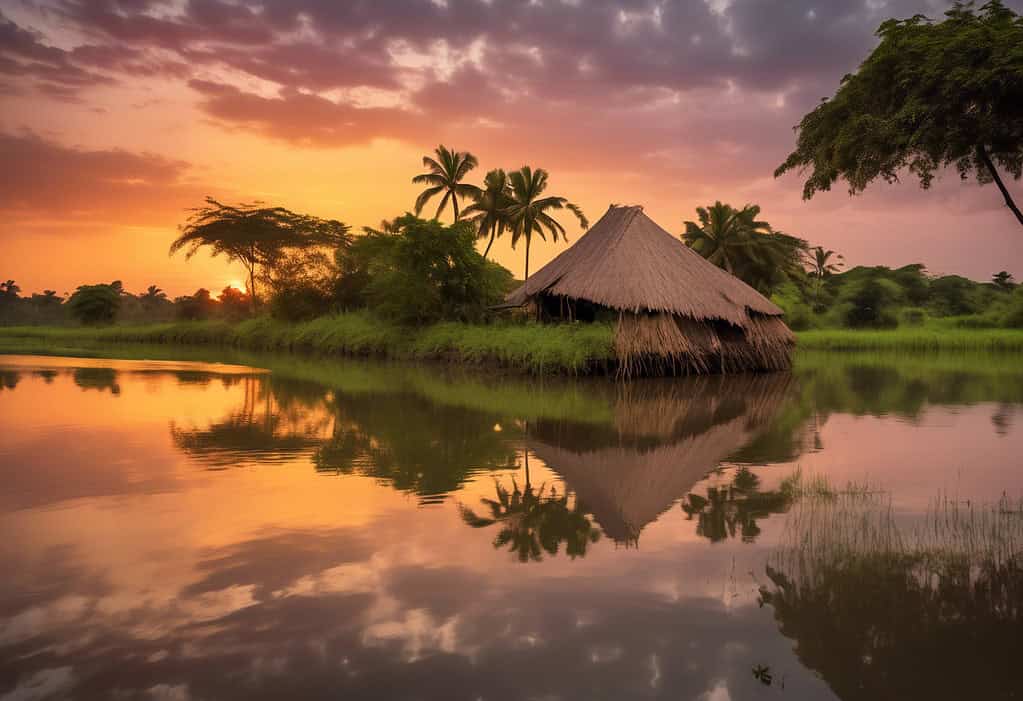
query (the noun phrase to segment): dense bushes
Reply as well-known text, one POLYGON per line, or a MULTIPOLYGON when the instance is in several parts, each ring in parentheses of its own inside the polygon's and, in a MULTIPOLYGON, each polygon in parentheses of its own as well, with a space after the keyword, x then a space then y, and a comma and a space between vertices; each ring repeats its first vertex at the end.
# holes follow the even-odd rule
POLYGON ((354 246, 353 255, 364 258, 360 267, 368 273, 363 291, 365 303, 382 316, 400 323, 420 325, 445 320, 472 322, 481 320, 489 307, 501 302, 512 278, 509 271, 494 263, 486 261, 475 249, 475 234, 467 224, 446 227, 436 220, 427 221, 408 216, 398 219, 399 234, 368 234, 354 246))
POLYGON ((829 274, 820 278, 793 279, 778 288, 772 299, 786 312, 786 319, 794 330, 833 328, 889 329, 901 326, 919 327, 934 323, 945 327, 980 328, 1023 328, 1023 293, 1006 272, 996 275, 991 283, 979 283, 960 276, 928 276, 923 265, 915 264, 896 269, 881 266, 853 268, 845 272, 829 274))
POLYGON ((306 260, 292 272, 278 275, 272 284, 270 313, 277 318, 296 322, 343 310, 367 309, 384 319, 405 325, 421 325, 442 321, 478 322, 484 318, 488 308, 500 302, 512 282, 511 274, 501 266, 485 260, 475 249, 475 234, 470 225, 462 222, 448 227, 436 220, 424 220, 408 214, 393 221, 386 232, 370 230, 335 251, 332 262, 323 257, 306 260))

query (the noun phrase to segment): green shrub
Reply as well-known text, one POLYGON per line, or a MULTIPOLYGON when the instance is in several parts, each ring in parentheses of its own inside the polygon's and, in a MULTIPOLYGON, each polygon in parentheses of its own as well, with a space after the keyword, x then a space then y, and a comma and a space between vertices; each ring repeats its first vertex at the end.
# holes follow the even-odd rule
POLYGON ((478 322, 485 316, 488 308, 500 302, 512 275, 501 266, 485 260, 475 249, 475 235, 468 224, 462 222, 448 227, 435 220, 428 221, 407 215, 397 220, 398 234, 368 234, 358 246, 355 254, 365 258, 357 270, 362 270, 368 279, 363 294, 370 307, 384 318, 403 324, 422 325, 444 320, 478 322))
POLYGON ((1005 312, 1002 318, 1002 326, 1009 328, 1023 328, 1023 286, 1018 286, 1013 292, 1005 312))
POLYGON ((858 284, 847 298, 847 306, 845 316, 845 325, 854 328, 894 328, 898 326, 898 320, 892 308, 901 296, 901 290, 897 284, 889 280, 871 277, 858 284))
POLYGON ((304 321, 328 314, 334 305, 330 294, 321 289, 318 285, 308 281, 303 281, 293 285, 279 288, 271 294, 270 303, 270 312, 273 317, 287 321, 304 321))
POLYGON ((899 318, 899 323, 909 326, 918 326, 923 325, 927 318, 927 314, 924 309, 917 307, 909 307, 902 309, 899 318))
POLYGON ((68 307, 73 317, 84 324, 90 325, 110 323, 114 320, 121 305, 121 290, 120 283, 108 284, 85 285, 79 286, 68 302, 68 307))

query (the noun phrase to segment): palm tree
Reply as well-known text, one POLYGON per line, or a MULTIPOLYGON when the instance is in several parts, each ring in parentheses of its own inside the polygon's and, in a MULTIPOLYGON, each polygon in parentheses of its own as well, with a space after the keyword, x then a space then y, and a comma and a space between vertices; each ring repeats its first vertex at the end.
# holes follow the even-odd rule
POLYGON ((836 255, 835 251, 831 250, 825 250, 820 245, 810 250, 814 257, 810 260, 813 267, 813 275, 819 279, 822 279, 838 271, 842 267, 844 259, 842 255, 836 255), (837 262, 833 263, 829 262, 834 255, 837 262))
POLYGON ((502 169, 496 169, 487 173, 483 189, 479 189, 475 197, 475 202, 464 210, 467 220, 473 222, 477 227, 479 239, 489 235, 489 241, 483 255, 485 259, 496 237, 502 235, 509 222, 508 217, 505 211, 512 203, 511 198, 511 188, 507 173, 502 169))
POLYGON ((439 217, 450 199, 453 208, 454 222, 459 219, 458 197, 474 197, 479 190, 476 186, 461 182, 465 175, 478 165, 477 158, 470 153, 451 150, 440 144, 435 151, 436 158, 424 155, 423 164, 430 171, 412 178, 413 183, 430 185, 419 196, 414 204, 417 216, 429 200, 439 194, 444 193, 435 216, 439 217))
POLYGON ((555 242, 561 237, 567 240, 564 227, 548 213, 554 210, 568 209, 575 215, 583 229, 588 228, 588 221, 580 208, 563 197, 555 196, 542 197, 548 183, 548 172, 540 168, 533 170, 528 166, 523 166, 520 170, 512 172, 509 176, 511 187, 511 202, 505 211, 512 228, 512 247, 514 248, 520 238, 525 238, 526 243, 525 260, 525 279, 529 278, 529 255, 531 240, 534 232, 546 241, 545 231, 549 233, 555 242))
POLYGON ((0 283, 0 298, 17 299, 21 289, 14 280, 7 280, 7 281, 0 283))
POLYGON ((708 208, 702 207, 697 208, 699 222, 685 221, 685 231, 682 237, 685 243, 709 261, 733 274, 749 261, 751 248, 756 244, 752 237, 757 234, 769 234, 771 229, 767 222, 755 219, 761 211, 758 205, 746 205, 743 209, 738 210, 717 200, 714 205, 708 208))
POLYGON ((814 309, 821 312, 820 298, 820 294, 824 279, 828 276, 838 271, 842 265, 843 255, 837 255, 835 263, 828 262, 837 254, 831 250, 826 250, 819 246, 811 249, 812 256, 809 261, 812 267, 812 274, 815 278, 814 291, 814 309))
POLYGON ((998 288, 1002 290, 1011 290, 1015 285, 1013 279, 1013 275, 1007 271, 1002 271, 995 273, 992 277, 992 283, 998 288))
POLYGON ((391 235, 400 233, 401 228, 399 216, 391 220, 382 219, 377 230, 373 227, 365 226, 363 228, 364 233, 372 235, 391 235))
POLYGON ((713 206, 697 208, 699 222, 686 221, 682 240, 704 258, 739 278, 765 295, 771 295, 775 286, 786 279, 798 276, 802 270, 802 262, 808 245, 803 239, 773 230, 768 223, 757 219, 761 209, 756 205, 746 205, 740 210, 718 201, 713 206))
POLYGON ((167 295, 162 289, 155 285, 150 285, 145 292, 139 296, 139 300, 145 304, 154 304, 166 299, 167 299, 167 295))

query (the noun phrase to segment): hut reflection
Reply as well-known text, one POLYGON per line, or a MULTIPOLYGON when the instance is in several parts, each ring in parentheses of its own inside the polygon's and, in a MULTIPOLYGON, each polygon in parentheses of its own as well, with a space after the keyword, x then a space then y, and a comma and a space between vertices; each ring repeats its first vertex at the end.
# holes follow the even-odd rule
POLYGON ((788 374, 691 377, 674 381, 654 380, 624 384, 618 388, 611 428, 540 420, 529 425, 527 447, 563 479, 569 489, 589 509, 604 532, 617 543, 636 544, 643 528, 661 515, 728 456, 740 450, 769 425, 789 395, 792 383, 788 374))

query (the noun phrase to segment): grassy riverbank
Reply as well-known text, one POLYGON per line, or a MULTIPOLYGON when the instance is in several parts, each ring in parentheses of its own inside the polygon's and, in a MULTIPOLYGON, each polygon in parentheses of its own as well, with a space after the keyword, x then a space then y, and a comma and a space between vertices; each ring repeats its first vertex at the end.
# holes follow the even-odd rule
POLYGON ((544 373, 581 373, 612 360, 611 326, 598 324, 553 325, 517 324, 472 325, 453 323, 442 323, 418 329, 398 327, 365 314, 354 313, 320 318, 308 322, 292 324, 265 318, 251 319, 234 324, 218 321, 91 327, 0 327, 0 350, 12 351, 46 344, 55 347, 83 342, 100 343, 132 343, 221 346, 259 351, 296 351, 327 355, 373 356, 406 359, 448 358, 471 364, 492 363, 544 373))
MULTIPOLYGON (((233 324, 221 321, 187 322, 99 327, 0 327, 0 351, 37 351, 43 347, 50 353, 82 344, 121 344, 132 343, 226 347, 256 351, 296 351, 314 354, 385 357, 399 359, 449 359, 468 364, 489 363, 541 373, 582 373, 612 361, 612 328, 608 325, 592 324, 554 325, 516 324, 470 325, 446 322, 418 329, 409 329, 386 323, 366 314, 352 313, 292 324, 261 317, 233 324)), ((798 332, 798 348, 807 351, 874 351, 1023 352, 1023 330, 938 328, 927 327, 879 331, 857 330, 818 330, 798 332)))
POLYGON ((910 327, 890 330, 866 330, 834 329, 797 332, 798 348, 808 350, 862 351, 885 350, 928 351, 1000 351, 1023 352, 1023 329, 976 329, 929 327, 910 327))

